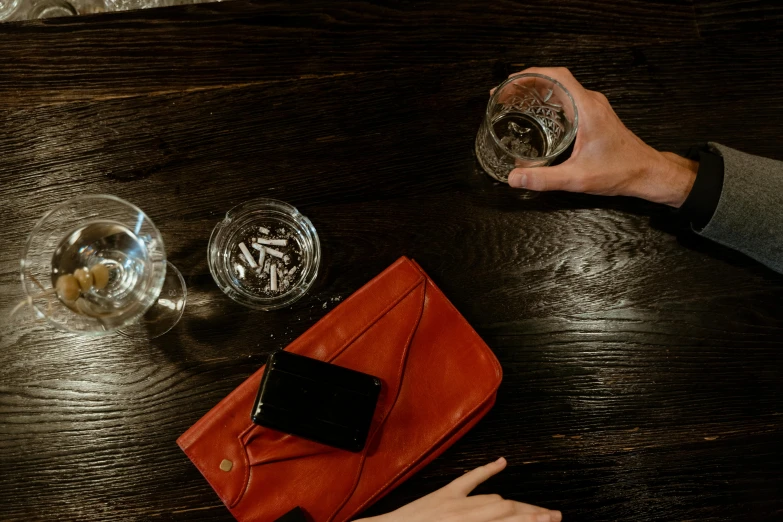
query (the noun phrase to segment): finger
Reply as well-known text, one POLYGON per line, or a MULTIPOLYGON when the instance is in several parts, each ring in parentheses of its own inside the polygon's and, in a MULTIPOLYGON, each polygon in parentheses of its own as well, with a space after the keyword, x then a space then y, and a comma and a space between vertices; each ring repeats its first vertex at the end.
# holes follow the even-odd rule
POLYGON ((498 519, 492 522, 562 522, 562 516, 559 511, 551 511, 546 513, 531 513, 514 515, 498 519))
POLYGON ((540 511, 521 511, 508 517, 502 518, 496 522, 561 522, 563 519, 563 515, 558 511, 550 511, 547 509, 540 511))
POLYGON ((475 508, 495 503, 511 503, 514 507, 515 513, 547 513, 552 512, 545 508, 529 504, 503 499, 500 495, 494 494, 489 494, 485 495, 473 495, 459 501, 466 507, 475 508))
POLYGON ((489 464, 477 468, 456 479, 443 488, 454 495, 466 496, 480 484, 501 471, 506 467, 506 460, 502 457, 497 460, 489 464))
POLYGON ((525 74, 529 73, 536 74, 540 74, 554 78, 564 85, 570 90, 573 88, 575 89, 584 90, 584 88, 567 68, 563 67, 529 67, 517 73, 513 73, 510 77, 519 74, 525 74))
POLYGON ((553 78, 562 84, 571 95, 581 111, 581 106, 587 102, 587 91, 572 74, 567 68, 561 67, 539 68, 541 67, 530 67, 510 76, 526 73, 530 73, 541 74, 553 78))
POLYGON ((500 495, 494 494, 488 494, 486 495, 477 495, 469 496, 465 498, 460 500, 461 504, 467 507, 472 508, 476 508, 484 506, 494 503, 504 502, 504 499, 500 495))
POLYGON ((529 67, 518 72, 512 73, 507 77, 509 78, 521 74, 527 74, 531 73, 536 74, 542 74, 550 76, 557 70, 555 68, 529 67))
POLYGON ((537 191, 547 191, 560 190, 574 192, 585 192, 588 187, 585 187, 582 173, 572 164, 567 161, 563 164, 551 167, 517 168, 510 172, 508 180, 509 186, 516 188, 522 188, 537 191))
POLYGON ((517 513, 524 514, 533 514, 552 513, 552 511, 548 509, 541 507, 529 504, 514 501, 515 508, 517 513))
POLYGON ((515 506, 515 502, 508 500, 501 500, 501 501, 474 508, 467 512, 469 519, 483 522, 496 521, 505 519, 518 520, 523 514, 518 513, 515 506))
POLYGON ((536 506, 508 500, 501 500, 477 507, 472 507, 467 513, 469 514, 468 519, 484 522, 490 521, 509 520, 517 521, 554 522, 553 512, 536 506))

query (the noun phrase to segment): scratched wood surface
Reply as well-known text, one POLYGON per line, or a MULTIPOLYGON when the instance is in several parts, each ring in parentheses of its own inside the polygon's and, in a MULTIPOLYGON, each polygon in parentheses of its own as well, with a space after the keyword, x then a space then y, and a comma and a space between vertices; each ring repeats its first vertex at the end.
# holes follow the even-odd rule
POLYGON ((524 65, 566 65, 589 87, 605 92, 628 127, 657 148, 676 151, 707 139, 782 160, 783 64, 778 5, 761 1, 557 1, 429 4, 380 2, 288 4, 233 2, 70 19, 0 25, 0 203, 4 212, 0 242, 0 520, 232 520, 214 493, 173 441, 264 362, 267 353, 283 347, 401 254, 417 259, 498 355, 505 372, 496 407, 476 428, 441 457, 368 511, 382 514, 437 488, 472 467, 504 454, 511 466, 479 490, 563 510, 566 520, 780 520, 783 516, 783 357, 783 278, 741 255, 690 234, 667 209, 640 201, 552 193, 528 201, 478 171, 471 147, 491 85, 524 65), (28 320, 8 321, 7 314, 22 296, 17 269, 23 241, 37 218, 58 202, 81 193, 112 193, 141 205, 163 232, 169 257, 185 275, 190 294, 183 321, 166 336, 148 343, 112 337, 85 340, 28 320), (257 196, 277 197, 298 206, 314 222, 324 246, 324 268, 311 293, 291 308, 269 314, 241 308, 220 293, 209 274, 205 252, 211 228, 232 205, 257 196))

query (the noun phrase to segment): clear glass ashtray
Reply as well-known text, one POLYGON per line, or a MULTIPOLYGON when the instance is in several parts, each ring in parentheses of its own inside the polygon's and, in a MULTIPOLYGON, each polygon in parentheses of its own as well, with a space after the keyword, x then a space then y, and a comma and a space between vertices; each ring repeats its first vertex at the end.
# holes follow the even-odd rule
POLYGON ((316 231, 310 220, 289 204, 279 200, 260 198, 248 201, 229 210, 223 220, 216 225, 211 234, 208 249, 208 261, 211 274, 220 289, 233 300, 247 307, 264 310, 278 309, 290 305, 302 297, 312 286, 317 276, 321 257, 320 242, 316 231))

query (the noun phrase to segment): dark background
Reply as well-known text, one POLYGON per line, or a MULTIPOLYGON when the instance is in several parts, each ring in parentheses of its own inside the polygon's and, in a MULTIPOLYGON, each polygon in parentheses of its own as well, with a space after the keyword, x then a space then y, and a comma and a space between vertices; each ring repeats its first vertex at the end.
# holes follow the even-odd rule
POLYGON ((463 472, 503 454, 510 467, 479 490, 562 510, 566 521, 783 520, 783 277, 742 256, 686 232, 665 208, 636 200, 553 193, 528 201, 478 171, 472 148, 490 87, 526 66, 567 66, 586 87, 604 92, 626 125, 654 147, 678 151, 708 139, 755 154, 783 159, 782 4, 772 0, 538 0, 515 2, 236 2, 0 25, 0 520, 231 520, 229 513, 174 440, 261 364, 269 352, 284 346, 403 253, 418 260, 497 354, 506 374, 494 410, 454 447, 371 509, 371 515, 391 510, 443 485, 463 472), (172 332, 150 344, 114 336, 88 339, 54 331, 44 324, 8 321, 8 311, 23 295, 17 271, 24 237, 43 212, 67 198, 84 193, 113 193, 142 207, 162 230, 171 261, 184 273, 190 293, 184 318, 172 332), (267 313, 243 309, 219 292, 207 269, 206 248, 211 229, 231 206, 260 195, 296 204, 316 225, 326 254, 314 291, 290 309, 267 313))

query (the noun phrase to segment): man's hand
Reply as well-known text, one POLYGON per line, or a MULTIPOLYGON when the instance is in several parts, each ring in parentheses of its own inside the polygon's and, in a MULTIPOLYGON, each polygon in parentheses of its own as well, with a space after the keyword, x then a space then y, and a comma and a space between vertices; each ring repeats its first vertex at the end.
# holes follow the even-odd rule
POLYGON ((561 512, 503 499, 498 495, 484 495, 468 496, 473 489, 506 467, 506 460, 501 458, 494 462, 475 469, 456 479, 444 487, 393 512, 380 516, 362 520, 356 522, 560 522, 562 518, 561 512))
POLYGON ((693 185, 698 167, 698 163, 668 152, 661 153, 650 147, 624 126, 603 94, 585 89, 566 68, 528 68, 522 73, 538 73, 554 78, 564 85, 574 98, 578 112, 578 130, 571 158, 559 165, 550 167, 518 168, 509 173, 509 186, 539 191, 561 190, 602 195, 616 195, 633 196, 679 208, 685 200, 693 185))

